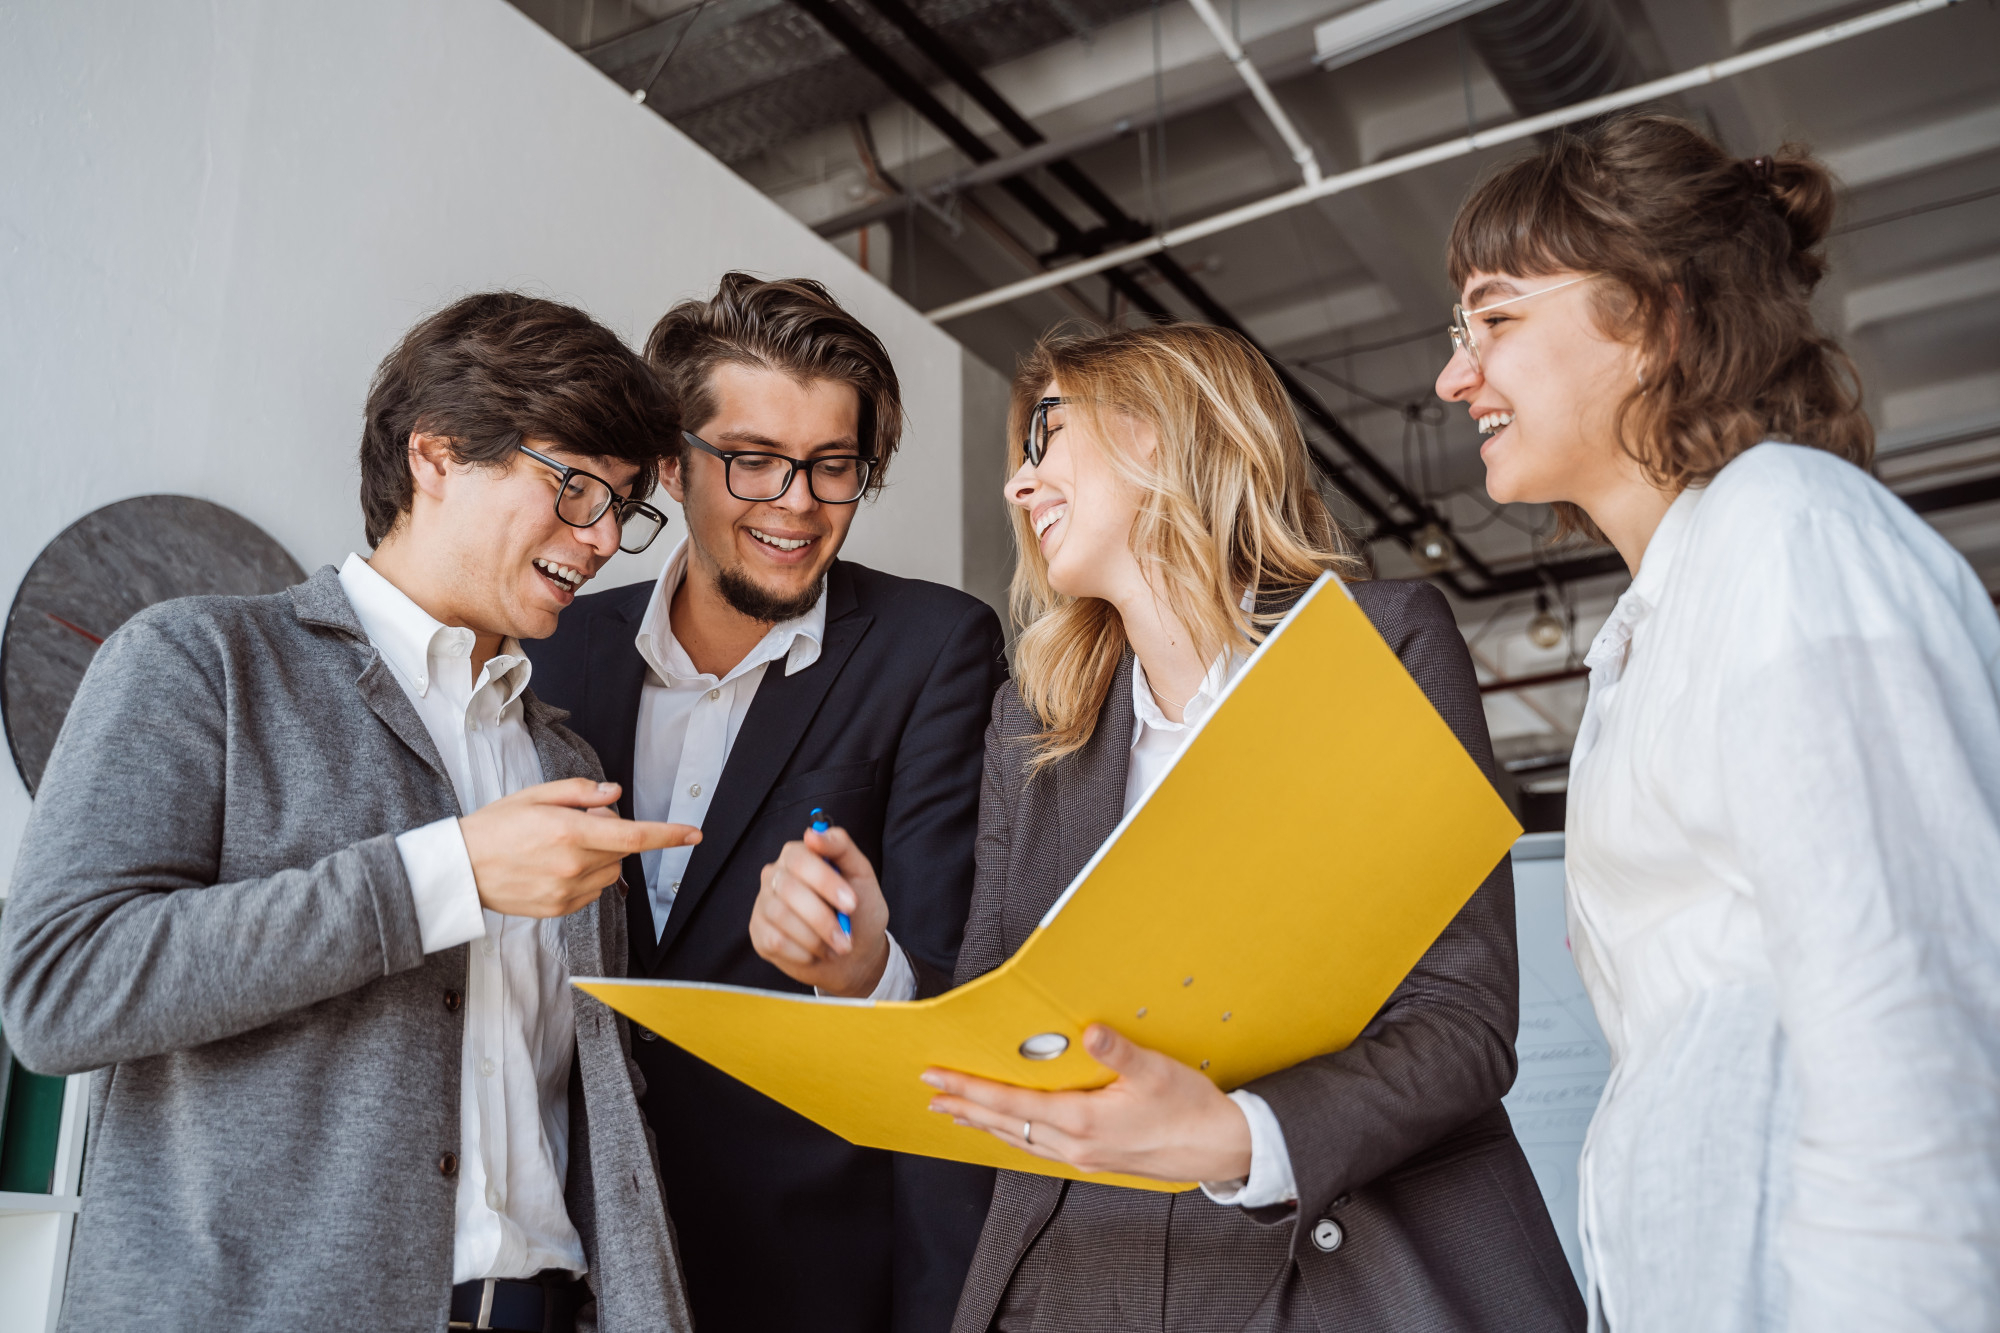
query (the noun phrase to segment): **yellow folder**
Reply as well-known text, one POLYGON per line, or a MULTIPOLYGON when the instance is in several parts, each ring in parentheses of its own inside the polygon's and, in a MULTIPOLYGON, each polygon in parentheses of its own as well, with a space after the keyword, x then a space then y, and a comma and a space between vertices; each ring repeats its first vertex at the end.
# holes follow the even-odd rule
POLYGON ((1112 1077, 1081 1049, 1081 1031, 1094 1020, 1204 1071, 1224 1090, 1350 1043, 1520 834, 1511 813, 1343 586, 1323 577, 1261 645, 1171 769, 1127 816, 1014 957, 991 973, 934 999, 903 1003, 844 1000, 689 982, 577 978, 575 984, 638 1023, 858 1145, 1161 1191, 1191 1186, 1117 1175, 1088 1175, 1013 1148, 927 1109, 931 1091, 917 1076, 933 1065, 1047 1090, 1099 1087, 1112 1077))

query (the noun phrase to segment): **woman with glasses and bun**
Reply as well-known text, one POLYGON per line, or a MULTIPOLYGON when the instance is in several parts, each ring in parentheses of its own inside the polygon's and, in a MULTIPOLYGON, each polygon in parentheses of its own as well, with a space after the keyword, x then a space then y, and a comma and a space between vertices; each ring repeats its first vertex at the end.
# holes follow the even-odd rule
MULTIPOLYGON (((1101 1025, 1086 1029, 1084 1048, 1117 1076, 1098 1091, 1043 1093, 934 1069, 934 1109, 1033 1154, 1088 1169, 1204 1183, 1202 1193, 1156 1193, 1003 1170, 958 1311, 955 1330, 1352 1330, 1363 1333, 1581 1329, 1583 1303, 1501 1100, 1514 1076, 1518 984, 1510 865, 1502 860, 1353 1044, 1225 1093, 1201 1073, 1101 1025)), ((1283 389, 1264 359, 1238 335, 1207 326, 1173 325, 1043 342, 1015 378, 1010 419, 1018 469, 1005 486, 1021 551, 1012 590, 1021 633, 1014 681, 1001 687, 988 736, 973 902, 955 977, 962 984, 1003 964, 1176 754, 1272 625, 1323 572, 1338 574, 1477 762, 1491 770, 1491 750, 1470 658, 1443 598, 1430 584, 1364 580, 1362 562, 1314 488, 1305 442, 1283 389)), ((884 929, 872 870, 837 831, 789 846, 768 872, 752 933, 761 953, 788 972, 848 947, 833 913, 846 903, 857 933, 884 929)), ((1261 886, 1213 884, 1214 911, 1261 886)), ((1216 838, 1256 838, 1256 829, 1215 829, 1216 838)), ((1341 848, 1327 847, 1328 874, 1337 873, 1341 848)))
POLYGON ((1874 443, 1850 361, 1815 325, 1809 305, 1836 196, 1827 170, 1800 148, 1738 161, 1685 121, 1635 114, 1556 142, 1479 185, 1456 218, 1447 261, 1463 300, 1439 395, 1469 406, 1495 501, 1554 503, 1566 529, 1609 541, 1634 575, 1586 658, 1592 675, 1569 777, 1567 864, 1571 946, 1614 1058, 1581 1164, 1581 1223, 1594 1325, 1620 1333, 2000 1328, 2000 632, 1991 598, 1964 559, 1866 471, 1874 443))

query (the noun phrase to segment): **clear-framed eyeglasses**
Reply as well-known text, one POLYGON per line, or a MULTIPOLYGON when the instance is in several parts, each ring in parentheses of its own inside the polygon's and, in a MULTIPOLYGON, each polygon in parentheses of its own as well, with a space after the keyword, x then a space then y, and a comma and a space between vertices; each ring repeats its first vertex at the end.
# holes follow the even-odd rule
POLYGON ((1060 397, 1045 397, 1037 401, 1030 414, 1027 437, 1024 441, 1024 453, 1030 465, 1039 467, 1046 456, 1050 434, 1048 415, 1050 409, 1063 405, 1071 400, 1060 397))
POLYGON ((1470 310, 1458 303, 1453 306, 1451 337, 1455 351, 1466 351, 1475 366, 1483 372, 1483 357, 1481 345, 1471 318, 1505 306, 1522 302, 1590 280, 1596 274, 1587 274, 1531 292, 1516 295, 1470 310))
POLYGON ((564 523, 577 528, 590 528, 615 506, 620 533, 619 549, 637 554, 647 549, 667 523, 666 515, 651 505, 618 495, 610 483, 591 473, 568 465, 525 445, 519 445, 519 452, 559 474, 555 505, 556 514, 564 523))
POLYGON ((748 502, 772 501, 785 496, 800 469, 807 472, 808 490, 815 500, 827 504, 849 504, 857 502, 865 492, 876 462, 870 457, 857 454, 820 455, 808 461, 763 451, 721 451, 688 430, 681 433, 690 446, 724 461, 726 488, 734 498, 748 502))

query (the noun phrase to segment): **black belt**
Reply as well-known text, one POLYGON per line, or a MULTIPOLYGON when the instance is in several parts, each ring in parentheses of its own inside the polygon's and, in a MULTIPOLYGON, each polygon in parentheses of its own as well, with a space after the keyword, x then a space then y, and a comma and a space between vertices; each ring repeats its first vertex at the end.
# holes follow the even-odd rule
POLYGON ((574 1333, 576 1313, 588 1298, 587 1284, 564 1270, 547 1270, 531 1279, 487 1279, 459 1283, 453 1287, 448 1328, 455 1329, 507 1330, 511 1333, 574 1333))

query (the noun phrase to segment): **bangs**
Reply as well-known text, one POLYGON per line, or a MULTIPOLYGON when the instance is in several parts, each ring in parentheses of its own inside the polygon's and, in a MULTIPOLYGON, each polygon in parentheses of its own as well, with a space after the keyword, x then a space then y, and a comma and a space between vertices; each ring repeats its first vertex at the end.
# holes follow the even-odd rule
POLYGON ((1474 271, 1526 277, 1599 268, 1584 240, 1596 232, 1589 218, 1582 216, 1572 184, 1565 179, 1564 144, 1559 143, 1545 153, 1509 165, 1475 188, 1456 218, 1447 245, 1447 273, 1452 286, 1460 292, 1474 271))

